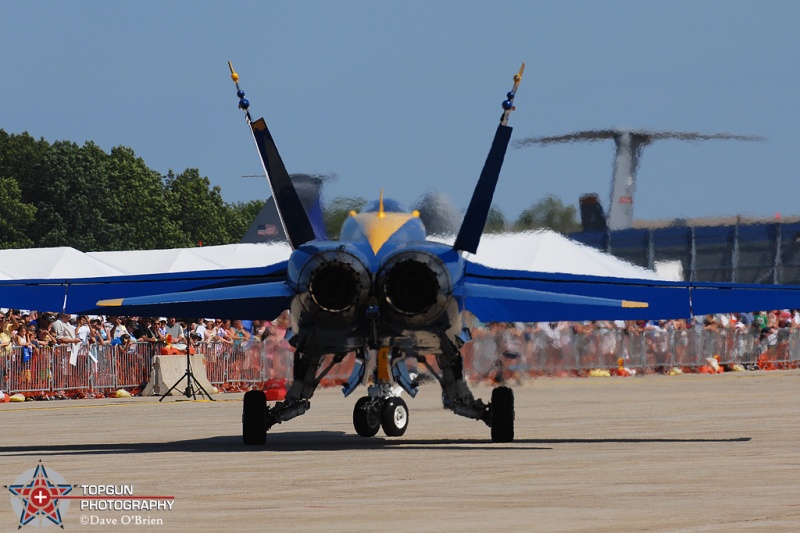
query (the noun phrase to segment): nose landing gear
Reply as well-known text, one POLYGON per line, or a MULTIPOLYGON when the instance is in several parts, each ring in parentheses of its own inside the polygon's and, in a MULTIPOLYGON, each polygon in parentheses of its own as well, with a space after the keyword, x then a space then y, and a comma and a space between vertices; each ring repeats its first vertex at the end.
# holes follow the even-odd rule
POLYGON ((401 397, 393 396, 387 398, 364 396, 355 403, 353 414, 353 423, 357 434, 363 437, 371 437, 377 435, 378 429, 382 428, 385 435, 391 437, 398 437, 403 435, 408 427, 409 411, 405 401, 401 397))

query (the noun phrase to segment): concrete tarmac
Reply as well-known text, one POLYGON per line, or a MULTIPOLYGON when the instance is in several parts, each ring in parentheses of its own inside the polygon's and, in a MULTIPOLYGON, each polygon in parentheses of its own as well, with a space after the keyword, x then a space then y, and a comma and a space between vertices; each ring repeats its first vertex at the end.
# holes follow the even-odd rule
MULTIPOLYGON (((789 371, 709 375, 536 379, 516 387, 516 441, 509 444, 492 444, 487 426, 442 410, 438 385, 428 384, 410 404, 410 426, 403 438, 360 438, 352 428, 352 408, 359 394, 343 399, 338 389, 319 390, 307 414, 273 429, 264 448, 241 445, 241 394, 218 395, 216 403, 150 398, 37 402, 0 405, 2 485, 21 483, 20 474, 41 464, 75 486, 71 494, 76 497, 111 484, 109 492, 132 492, 134 496, 174 496, 172 510, 114 510, 113 505, 133 505, 130 495, 115 499, 73 499, 62 516, 64 531, 526 531, 800 531, 800 371, 789 371)), ((12 510, 12 495, 6 488, 0 502, 0 531, 16 531, 21 517, 12 510)), ((490 389, 477 386, 476 394, 489 399, 490 389)))

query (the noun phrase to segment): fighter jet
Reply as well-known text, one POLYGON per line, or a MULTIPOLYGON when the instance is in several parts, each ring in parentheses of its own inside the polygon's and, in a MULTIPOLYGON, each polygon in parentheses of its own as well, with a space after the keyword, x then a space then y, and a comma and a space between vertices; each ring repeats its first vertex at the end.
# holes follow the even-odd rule
POLYGON ((333 366, 354 357, 353 373, 342 389, 346 397, 363 385, 367 390, 354 406, 353 423, 357 435, 373 437, 382 429, 387 437, 403 436, 409 426, 409 411, 401 391, 414 397, 419 389, 408 365, 424 364, 441 386, 443 406, 455 413, 487 424, 493 442, 508 442, 514 440, 514 396, 511 387, 495 387, 488 402, 473 396, 464 377, 461 349, 470 339, 469 330, 462 326, 462 312, 469 311, 483 321, 524 322, 574 320, 678 318, 707 313, 800 307, 800 287, 668 282, 506 270, 486 267, 466 258, 477 251, 513 129, 508 124, 525 65, 513 76, 513 84, 502 103, 502 114, 483 168, 453 246, 429 240, 419 214, 382 195, 346 220, 338 240, 327 240, 308 218, 264 119, 252 120, 249 102, 239 84, 239 76, 228 63, 237 91, 238 103, 257 148, 292 252, 288 260, 259 268, 64 280, 0 280, 0 303, 11 307, 36 300, 40 307, 75 312, 156 316, 210 316, 236 318, 275 316, 289 308, 294 350, 293 379, 283 400, 269 405, 262 390, 248 391, 243 398, 242 433, 245 445, 265 445, 270 428, 308 412, 315 389, 333 366), (324 357, 333 354, 331 362, 323 368, 324 357))

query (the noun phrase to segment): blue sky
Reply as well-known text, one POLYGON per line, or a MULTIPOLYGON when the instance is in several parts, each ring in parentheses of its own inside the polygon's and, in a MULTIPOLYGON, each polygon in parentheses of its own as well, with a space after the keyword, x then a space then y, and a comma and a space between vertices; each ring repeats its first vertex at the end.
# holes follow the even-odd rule
MULTIPOLYGON (((799 215, 800 103, 800 1, 626 1, 480 2, 476 1, 330 2, 23 1, 5 0, 0 21, 0 128, 49 140, 94 141, 106 150, 118 145, 130 146, 152 168, 163 173, 195 167, 219 187, 227 201, 244 201, 269 195, 265 180, 240 177, 261 171, 240 111, 225 61, 232 60, 256 117, 265 115, 290 172, 333 173, 325 195, 376 197, 381 186, 389 196, 410 204, 430 189, 446 193, 459 210, 466 207, 501 112, 500 104, 522 60, 528 64, 511 119, 514 139, 590 129, 622 127, 763 135, 762 143, 660 141, 644 149, 635 199, 635 219, 737 214, 756 216, 799 215)), ((510 219, 549 193, 575 206, 580 193, 597 192, 607 206, 614 144, 609 142, 510 149, 495 199, 510 219)))

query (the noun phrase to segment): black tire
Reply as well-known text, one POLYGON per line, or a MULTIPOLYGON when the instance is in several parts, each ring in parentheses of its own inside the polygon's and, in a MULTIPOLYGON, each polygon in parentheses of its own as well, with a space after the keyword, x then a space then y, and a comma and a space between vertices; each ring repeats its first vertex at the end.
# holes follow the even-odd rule
POLYGON ((245 393, 243 401, 243 413, 242 417, 243 431, 243 441, 245 445, 264 445, 266 442, 266 415, 267 411, 266 396, 264 392, 259 390, 252 390, 245 393))
POLYGON ((402 398, 397 397, 393 397, 386 400, 382 408, 381 419, 381 425, 385 434, 390 437, 398 437, 403 435, 408 427, 409 413, 406 403, 402 398))
POLYGON ((375 436, 380 428, 380 417, 378 412, 370 412, 365 406, 372 401, 370 397, 366 396, 359 399, 354 406, 353 415, 353 424, 357 434, 363 437, 371 437, 375 436))
POLYGON ((494 442, 512 442, 514 439, 514 422, 515 418, 514 409, 514 399, 513 390, 507 387, 498 387, 492 390, 491 409, 491 440, 494 442))

